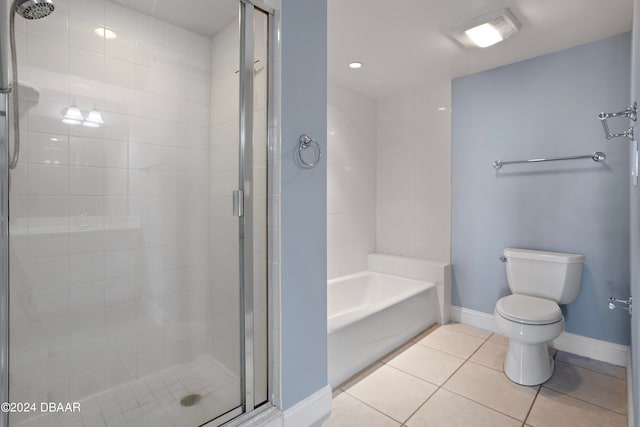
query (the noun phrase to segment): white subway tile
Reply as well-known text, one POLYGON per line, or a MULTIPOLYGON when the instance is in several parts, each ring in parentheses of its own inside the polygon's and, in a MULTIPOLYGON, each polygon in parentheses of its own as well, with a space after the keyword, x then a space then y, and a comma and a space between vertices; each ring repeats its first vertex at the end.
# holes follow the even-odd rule
POLYGON ((107 168, 118 168, 125 169, 129 167, 128 154, 128 143, 124 142, 106 140, 104 144, 104 166, 107 168))
POLYGON ((69 194, 74 195, 100 195, 104 194, 104 176, 102 171, 100 168, 86 167, 69 167, 69 194))
POLYGON ((69 258, 69 279, 70 283, 78 283, 95 282, 103 280, 105 276, 105 257, 103 253, 99 252, 95 253, 78 255, 71 255, 69 258))
POLYGON ((104 282, 96 282, 92 283, 69 286, 69 309, 71 313, 79 313, 91 310, 95 310, 100 308, 104 308, 105 300, 105 286, 104 282))
MULTIPOLYGON (((102 26, 87 21, 88 17, 83 17, 79 18, 72 15, 69 19, 69 43, 72 48, 77 48, 104 55, 105 51, 105 38, 95 33, 95 30, 102 26)), ((56 14, 52 14, 53 17, 56 14)))
POLYGON ((33 164, 29 166, 29 179, 30 193, 36 195, 48 196, 55 195, 67 195, 69 186, 69 169, 65 166, 33 164))
POLYGON ((104 164, 104 144, 103 140, 94 138, 78 137, 70 137, 69 144, 69 163, 74 166, 87 166, 102 167, 104 164))

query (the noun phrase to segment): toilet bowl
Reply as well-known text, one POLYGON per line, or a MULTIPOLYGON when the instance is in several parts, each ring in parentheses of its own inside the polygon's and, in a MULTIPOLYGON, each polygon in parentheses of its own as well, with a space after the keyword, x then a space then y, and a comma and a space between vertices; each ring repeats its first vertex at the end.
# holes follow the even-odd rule
POLYGON ((553 375, 554 363, 548 351, 547 343, 558 337, 564 329, 564 319, 559 304, 567 304, 577 297, 581 280, 582 265, 584 260, 584 255, 506 248, 504 252, 509 286, 513 293, 498 300, 494 312, 494 317, 498 330, 509 339, 508 347, 504 363, 504 372, 509 379, 519 384, 531 386, 544 383, 553 375))
POLYGON ((522 295, 510 295, 499 300, 494 311, 494 316, 498 330, 509 339, 509 345, 504 364, 504 371, 508 378, 521 385, 537 385, 545 382, 552 376, 554 367, 553 359, 548 352, 547 343, 558 337, 564 329, 564 319, 559 307, 555 302, 541 298, 522 295))

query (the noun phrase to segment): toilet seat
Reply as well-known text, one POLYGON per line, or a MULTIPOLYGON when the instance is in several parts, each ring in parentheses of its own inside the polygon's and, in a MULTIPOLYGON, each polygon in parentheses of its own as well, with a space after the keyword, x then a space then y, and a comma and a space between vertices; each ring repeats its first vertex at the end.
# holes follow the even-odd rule
POLYGON ((552 324, 564 320, 559 306, 553 301, 541 298, 525 295, 513 294, 502 298, 496 303, 495 312, 505 319, 518 323, 532 325, 543 325, 552 324))

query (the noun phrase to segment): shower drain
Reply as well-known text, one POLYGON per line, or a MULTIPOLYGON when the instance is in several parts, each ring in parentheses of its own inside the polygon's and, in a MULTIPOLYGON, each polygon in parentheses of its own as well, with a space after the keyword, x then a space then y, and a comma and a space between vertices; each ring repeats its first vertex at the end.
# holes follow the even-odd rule
POLYGON ((194 405, 198 403, 201 399, 201 395, 199 394, 191 394, 184 397, 180 400, 180 404, 185 407, 189 407, 194 405))

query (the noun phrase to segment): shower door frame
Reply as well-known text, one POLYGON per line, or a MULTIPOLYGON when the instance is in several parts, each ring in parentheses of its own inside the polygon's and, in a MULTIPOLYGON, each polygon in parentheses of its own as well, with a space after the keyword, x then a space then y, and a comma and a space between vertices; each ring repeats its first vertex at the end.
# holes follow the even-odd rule
POLYGON ((278 61, 280 49, 279 40, 280 16, 279 10, 259 0, 240 0, 240 55, 239 152, 240 156, 239 173, 239 189, 243 197, 243 211, 240 217, 240 267, 241 301, 242 356, 243 415, 236 421, 241 422, 245 417, 250 418, 262 412, 256 410, 254 391, 255 378, 254 365, 254 327, 253 210, 253 166, 252 145, 254 134, 254 55, 255 37, 253 25, 255 13, 264 13, 268 20, 267 61, 267 160, 267 261, 267 333, 267 401, 259 405, 261 409, 270 410, 279 403, 279 375, 275 370, 277 366, 279 344, 275 341, 278 337, 271 333, 271 327, 277 325, 275 314, 279 309, 279 300, 273 296, 280 294, 273 289, 279 286, 279 276, 272 261, 274 252, 279 253, 279 247, 273 244, 277 226, 279 219, 275 217, 278 210, 273 208, 269 202, 269 197, 280 190, 274 186, 279 180, 273 178, 280 173, 275 161, 279 159, 279 134, 276 130, 279 124, 279 74, 278 61))
MULTIPOLYGON (((0 342, 0 403, 9 402, 9 172, 8 161, 9 157, 8 148, 9 123, 8 119, 9 99, 9 94, 0 94, 0 114, 3 118, 0 122, 0 222, 0 328, 1 337, 0 342)), ((8 412, 0 411, 0 427, 8 427, 8 412)))
MULTIPOLYGON (((272 328, 279 326, 279 266, 272 260, 280 254, 279 240, 276 235, 280 220, 277 207, 267 203, 267 316, 268 320, 267 337, 267 400, 256 409, 254 401, 254 362, 253 249, 252 174, 253 160, 250 149, 253 141, 253 58, 254 50, 253 17, 255 10, 266 14, 268 18, 267 121, 267 202, 274 193, 279 195, 279 163, 280 156, 279 105, 280 11, 259 0, 240 0, 240 100, 239 188, 243 193, 243 215, 239 215, 240 243, 240 256, 241 332, 241 382, 242 398, 240 406, 209 421, 206 425, 216 426, 229 422, 236 426, 246 420, 277 408, 280 402, 279 347, 278 334, 271 334, 272 328)), ((9 95, 0 92, 0 403, 9 402, 9 256, 9 170, 8 166, 9 150, 8 109, 9 95)), ((8 427, 8 413, 0 410, 0 427, 8 427)), ((6 54, 5 40, 0 40, 0 54, 6 54)))

